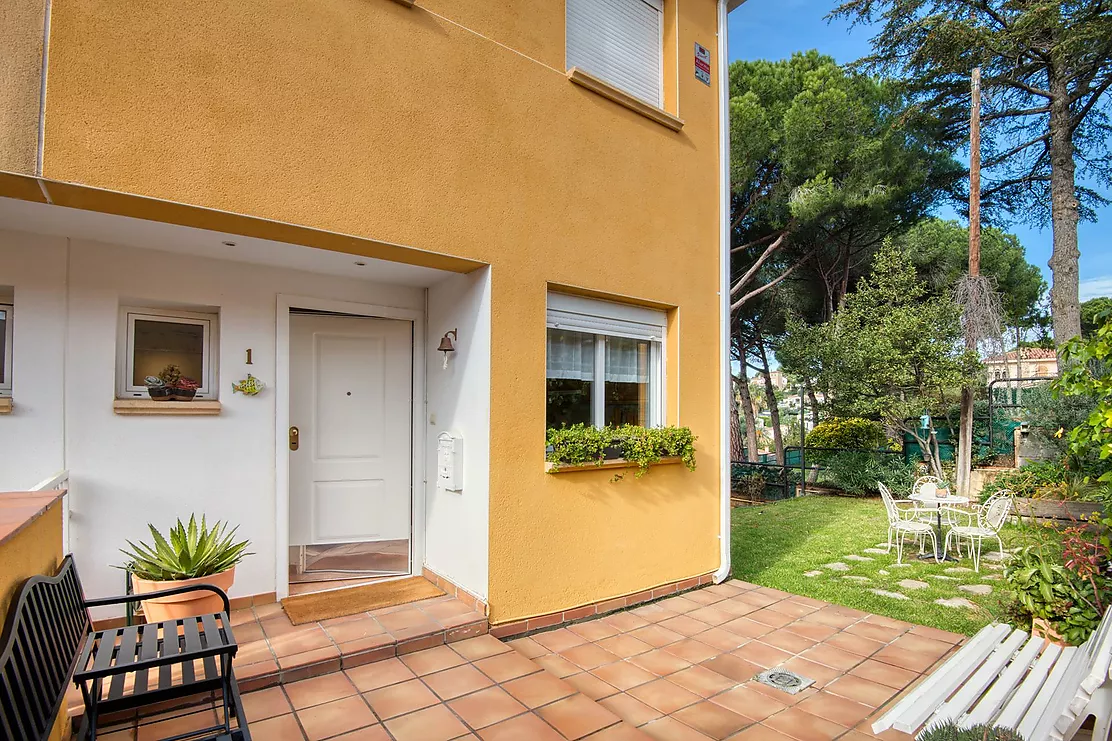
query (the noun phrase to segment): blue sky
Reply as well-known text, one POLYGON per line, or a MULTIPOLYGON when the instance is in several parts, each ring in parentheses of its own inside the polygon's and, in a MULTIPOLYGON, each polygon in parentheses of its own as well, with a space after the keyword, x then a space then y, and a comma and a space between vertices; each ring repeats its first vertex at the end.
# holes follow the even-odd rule
MULTIPOLYGON (((840 63, 852 62, 868 53, 872 34, 868 27, 851 28, 843 21, 828 23, 823 18, 835 4, 835 0, 749 0, 729 16, 729 49, 731 61, 742 59, 778 59, 790 56, 793 52, 816 49, 835 58, 840 63)), ((1112 295, 1112 207, 1106 207, 1098 213, 1097 223, 1083 223, 1079 231, 1081 292, 1081 300, 1095 296, 1112 295)), ((1042 269, 1049 284, 1050 274, 1046 264, 1051 254, 1052 239, 1049 225, 1041 229, 1017 223, 1006 226, 1008 230, 1019 236, 1027 251, 1029 261, 1042 269)), ((958 218, 951 209, 938 214, 945 218, 958 218)))

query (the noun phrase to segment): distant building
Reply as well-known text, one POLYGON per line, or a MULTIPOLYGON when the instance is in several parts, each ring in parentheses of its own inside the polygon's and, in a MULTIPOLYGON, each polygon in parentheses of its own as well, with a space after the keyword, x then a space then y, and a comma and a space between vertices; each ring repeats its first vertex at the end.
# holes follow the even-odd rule
POLYGON ((783 371, 778 369, 770 372, 770 376, 772 384, 777 390, 782 390, 787 387, 788 381, 783 371))
MULTIPOLYGON (((1042 377, 1056 377, 1058 373, 1058 360, 1056 350, 1041 348, 1023 348, 1018 351, 1012 351, 986 359, 988 380, 1042 377)), ((1025 386, 1032 385, 1037 382, 1020 382, 1025 386)))

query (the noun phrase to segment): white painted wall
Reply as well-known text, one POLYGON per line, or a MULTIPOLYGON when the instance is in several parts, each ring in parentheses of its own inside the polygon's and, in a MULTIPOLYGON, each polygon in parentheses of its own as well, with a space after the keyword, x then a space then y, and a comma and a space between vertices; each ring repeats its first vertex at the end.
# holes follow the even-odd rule
POLYGON ((428 357, 427 361, 428 429, 426 484, 426 531, 425 560, 428 567, 476 595, 486 598, 488 594, 490 387, 491 342, 490 337, 490 269, 486 268, 466 275, 451 276, 428 289, 428 357), (463 490, 459 492, 440 490, 436 484, 436 461, 437 437, 444 430, 462 435, 464 446, 463 490), (436 349, 443 334, 457 327, 459 338, 447 369, 443 369, 443 357, 436 349))
POLYGON ((63 447, 63 358, 65 319, 66 239, 0 231, 0 285, 14 288, 13 335, 13 414, 0 416, 0 491, 26 490, 64 468, 63 447))
MULTIPOLYGON (((240 524, 240 534, 251 540, 254 554, 239 567, 233 596, 275 591, 275 395, 287 391, 275 388, 276 296, 282 293, 422 310, 424 289, 200 258, 77 240, 11 232, 0 232, 0 285, 15 286, 14 400, 18 414, 0 418, 0 489, 28 487, 66 465, 71 471, 71 544, 81 570, 84 587, 91 596, 122 592, 123 576, 110 566, 122 561, 118 549, 126 539, 147 538, 145 523, 167 524, 194 511, 240 524), (194 305, 219 307, 219 393, 223 413, 214 417, 120 416, 113 413, 119 305, 194 305), (272 385, 256 398, 231 393, 231 383, 249 372, 272 385), (62 354, 65 358, 65 461, 62 457, 62 354), (245 350, 252 348, 254 365, 245 366, 245 350), (65 281, 67 248, 69 256, 69 290, 65 281)), ((486 529, 484 516, 481 537, 484 594, 486 529)), ((489 369, 489 342, 482 368, 489 369)))

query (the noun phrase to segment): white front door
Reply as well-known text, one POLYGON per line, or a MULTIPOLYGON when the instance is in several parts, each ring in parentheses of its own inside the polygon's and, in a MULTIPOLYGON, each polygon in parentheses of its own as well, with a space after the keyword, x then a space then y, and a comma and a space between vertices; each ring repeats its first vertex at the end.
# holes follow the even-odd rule
POLYGON ((329 315, 290 314, 290 423, 289 480, 290 546, 410 540, 412 465, 412 323, 406 321, 329 315))

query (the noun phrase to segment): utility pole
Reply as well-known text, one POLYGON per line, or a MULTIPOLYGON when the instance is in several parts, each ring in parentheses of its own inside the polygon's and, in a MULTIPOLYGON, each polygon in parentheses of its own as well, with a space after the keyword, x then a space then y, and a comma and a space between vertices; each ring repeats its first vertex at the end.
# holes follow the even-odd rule
MULTIPOLYGON (((968 275, 974 279, 980 275, 981 221, 980 216, 981 184, 981 153, 980 149, 981 105, 981 68, 973 69, 971 84, 972 101, 971 110, 970 137, 969 252, 968 275)), ((959 443, 957 449, 956 483, 959 495, 966 496, 970 493, 974 418, 974 389, 965 386, 962 390, 959 429, 959 443)), ((975 351, 977 343, 967 316, 966 327, 966 348, 975 351)))

